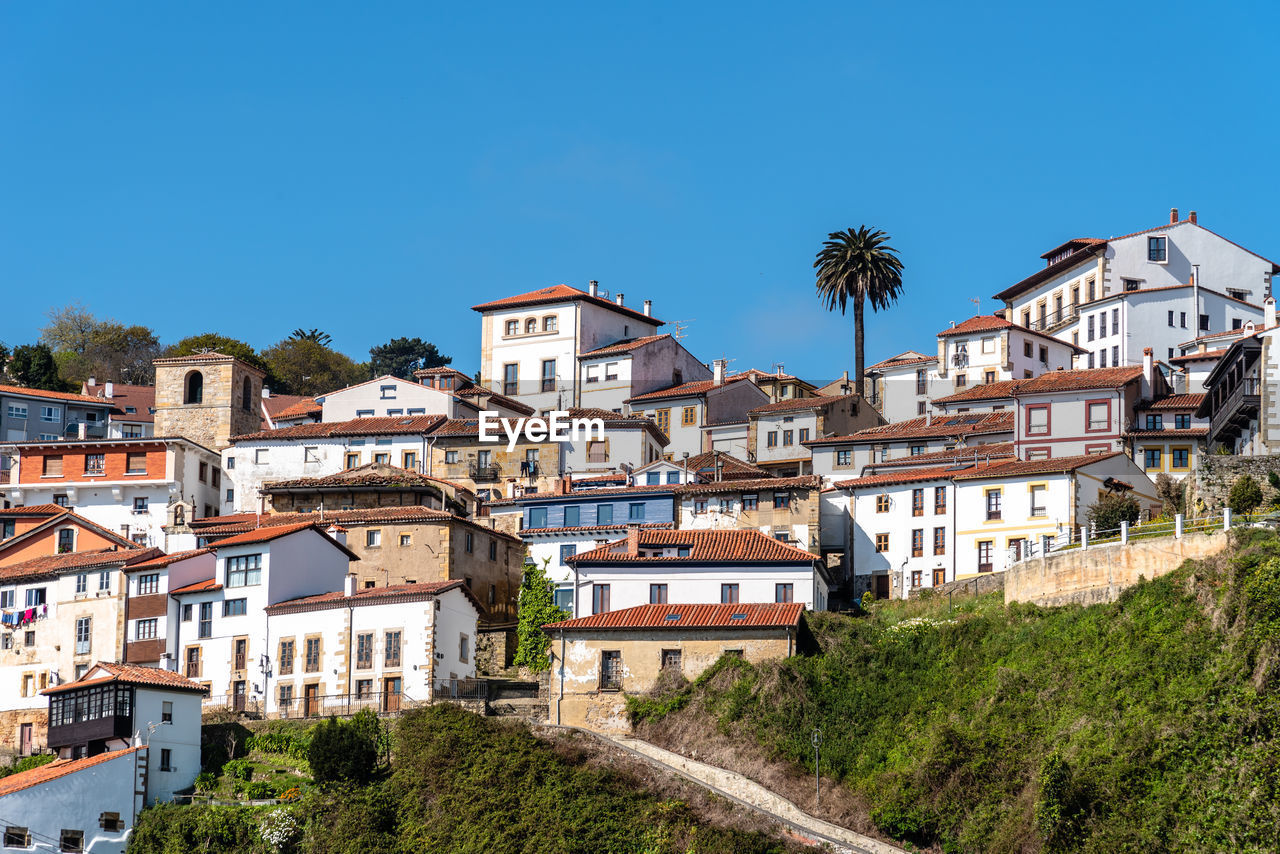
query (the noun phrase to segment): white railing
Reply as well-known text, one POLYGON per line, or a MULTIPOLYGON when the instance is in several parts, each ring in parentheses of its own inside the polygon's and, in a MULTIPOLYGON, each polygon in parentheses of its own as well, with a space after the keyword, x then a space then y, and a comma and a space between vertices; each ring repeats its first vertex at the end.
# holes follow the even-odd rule
POLYGON ((1008 548, 1007 559, 1009 565, 1025 560, 1070 550, 1094 548, 1106 545, 1128 545, 1134 542, 1163 537, 1181 538, 1189 533, 1211 533, 1245 525, 1255 525, 1274 518, 1260 514, 1234 514, 1226 507, 1221 515, 1189 520, 1179 513, 1171 520, 1158 519, 1134 525, 1124 522, 1117 528, 1100 530, 1091 525, 1071 529, 1061 525, 1054 535, 1042 535, 1038 541, 1028 540, 1008 548))

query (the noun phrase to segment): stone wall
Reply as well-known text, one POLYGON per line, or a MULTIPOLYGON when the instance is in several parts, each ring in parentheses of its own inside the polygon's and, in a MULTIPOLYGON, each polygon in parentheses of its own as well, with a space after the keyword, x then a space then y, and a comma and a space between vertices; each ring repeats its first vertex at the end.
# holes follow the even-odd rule
POLYGON ((923 588, 909 591, 909 596, 915 598, 928 591, 936 596, 957 595, 980 595, 1003 591, 1005 587, 1005 572, 994 572, 976 575, 946 583, 932 588, 923 588))
POLYGON ((1187 515, 1199 517, 1220 513, 1225 504, 1232 485, 1241 476, 1247 474, 1252 476, 1262 488, 1265 506, 1280 495, 1268 482, 1268 474, 1272 472, 1280 473, 1280 456, 1248 456, 1205 454, 1198 457, 1198 465, 1190 479, 1187 515))
POLYGON ((475 655, 475 663, 479 675, 497 675, 511 666, 515 655, 518 640, 515 623, 503 625, 482 625, 478 628, 475 655))
POLYGON ((1049 606, 1072 604, 1086 605, 1114 601, 1124 589, 1137 583, 1140 578, 1152 579, 1171 572, 1188 559, 1200 559, 1219 552, 1226 546, 1228 538, 1224 531, 1211 533, 1187 533, 1182 538, 1164 537, 1124 545, 1114 544, 1057 552, 1044 557, 1030 559, 1015 565, 1003 573, 1006 604, 1017 601, 1049 606))

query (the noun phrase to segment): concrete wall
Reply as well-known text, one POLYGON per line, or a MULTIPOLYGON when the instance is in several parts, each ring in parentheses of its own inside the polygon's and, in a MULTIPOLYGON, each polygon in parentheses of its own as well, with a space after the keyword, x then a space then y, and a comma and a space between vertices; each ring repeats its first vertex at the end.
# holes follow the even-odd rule
POLYGON ((1199 559, 1220 552, 1227 545, 1227 534, 1223 532, 1207 533, 1190 533, 1179 539, 1170 537, 1141 541, 1127 545, 1117 544, 1055 553, 1016 564, 1004 573, 1005 602, 1029 602, 1044 606, 1075 604, 1084 605, 1114 601, 1124 589, 1137 583, 1140 578, 1152 579, 1172 571, 1188 559, 1199 559))

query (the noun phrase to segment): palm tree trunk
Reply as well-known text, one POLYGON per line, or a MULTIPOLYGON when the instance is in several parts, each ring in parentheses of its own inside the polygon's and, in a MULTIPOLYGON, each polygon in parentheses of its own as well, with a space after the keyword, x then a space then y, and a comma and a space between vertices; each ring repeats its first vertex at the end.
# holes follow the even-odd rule
POLYGON ((855 300, 854 306, 855 356, 855 379, 854 388, 856 393, 864 395, 864 301, 860 298, 855 300))

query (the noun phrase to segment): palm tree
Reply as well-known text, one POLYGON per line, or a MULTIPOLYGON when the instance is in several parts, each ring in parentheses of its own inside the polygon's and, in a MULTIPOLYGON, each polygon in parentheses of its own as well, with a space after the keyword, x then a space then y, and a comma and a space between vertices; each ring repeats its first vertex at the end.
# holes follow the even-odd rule
POLYGON ((888 234, 862 226, 856 230, 852 229, 830 233, 815 259, 817 293, 829 312, 839 308, 843 316, 848 302, 853 302, 855 341, 855 389, 862 394, 864 377, 864 303, 869 301, 873 310, 878 311, 894 304, 902 293, 902 263, 895 249, 888 244, 888 234))
POLYGON ((332 340, 330 335, 318 329, 314 328, 307 330, 299 328, 293 331, 290 337, 291 340, 304 341, 310 341, 327 347, 332 340))

